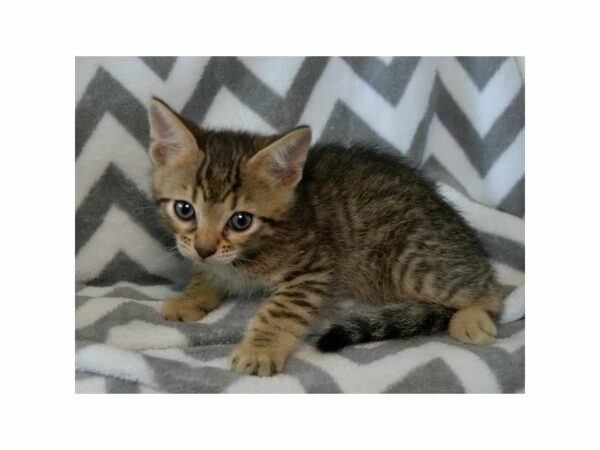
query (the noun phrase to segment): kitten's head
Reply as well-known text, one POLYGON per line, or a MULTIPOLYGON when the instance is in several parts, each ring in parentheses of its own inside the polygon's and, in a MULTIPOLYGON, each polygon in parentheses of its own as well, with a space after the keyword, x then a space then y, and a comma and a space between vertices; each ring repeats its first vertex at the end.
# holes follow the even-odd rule
POLYGON ((299 127, 283 135, 263 136, 232 132, 204 130, 180 117, 161 101, 154 99, 149 110, 151 139, 150 156, 153 163, 153 191, 160 215, 175 235, 178 248, 182 255, 196 262, 228 264, 259 246, 273 233, 273 225, 284 219, 294 200, 295 188, 300 180, 311 138, 309 127, 299 127))

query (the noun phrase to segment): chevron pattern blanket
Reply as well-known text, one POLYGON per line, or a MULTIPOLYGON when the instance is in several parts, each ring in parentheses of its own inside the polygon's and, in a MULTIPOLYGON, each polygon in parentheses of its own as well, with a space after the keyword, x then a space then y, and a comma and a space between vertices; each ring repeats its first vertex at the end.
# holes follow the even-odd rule
POLYGON ((524 384, 524 66, 521 58, 504 57, 484 58, 301 58, 173 58, 169 57, 107 58, 76 58, 76 392, 523 392, 524 384), (268 133, 281 132, 302 123, 312 126, 314 140, 347 142, 357 140, 379 143, 403 153, 440 185, 440 189, 478 231, 493 260, 507 298, 496 345, 480 348, 461 344, 445 336, 373 343, 348 348, 337 354, 320 354, 312 346, 322 324, 318 325, 287 364, 284 373, 268 379, 239 375, 227 369, 227 355, 240 339, 260 298, 232 298, 198 323, 165 322, 158 313, 161 300, 176 295, 192 271, 187 263, 172 252, 173 240, 156 224, 150 192, 146 106, 153 95, 164 99, 184 115, 206 126, 245 129, 268 133))

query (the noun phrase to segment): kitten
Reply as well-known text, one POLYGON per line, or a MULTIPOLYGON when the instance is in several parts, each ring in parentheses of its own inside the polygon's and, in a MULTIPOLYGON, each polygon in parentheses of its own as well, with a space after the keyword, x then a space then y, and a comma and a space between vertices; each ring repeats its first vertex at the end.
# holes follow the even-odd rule
POLYGON ((397 156, 365 146, 311 145, 311 130, 301 126, 281 135, 263 136, 239 132, 203 130, 180 116, 156 98, 150 103, 151 157, 153 164, 153 190, 160 216, 175 235, 179 252, 196 264, 197 271, 181 297, 165 302, 162 312, 166 320, 195 321, 217 308, 226 295, 263 287, 271 293, 258 310, 250 330, 229 358, 232 370, 266 377, 281 372, 288 357, 326 304, 348 297, 379 306, 372 314, 351 316, 346 322, 333 325, 317 342, 318 349, 332 352, 350 344, 446 331, 459 341, 480 345, 493 343, 496 332, 494 319, 502 309, 501 289, 476 234, 453 208, 441 198, 433 185, 397 156))

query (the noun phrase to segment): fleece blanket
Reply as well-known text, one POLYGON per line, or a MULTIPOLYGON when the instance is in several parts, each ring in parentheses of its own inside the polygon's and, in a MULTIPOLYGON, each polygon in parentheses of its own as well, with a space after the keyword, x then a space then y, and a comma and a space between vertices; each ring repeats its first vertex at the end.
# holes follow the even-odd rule
POLYGON ((188 57, 76 58, 76 318, 76 392, 327 392, 524 392, 524 64, 522 58, 404 58, 392 57, 193 58, 188 57), (208 127, 246 129, 265 133, 282 132, 302 123, 312 126, 314 140, 349 142, 359 140, 378 143, 403 154, 439 184, 442 194, 451 201, 475 228, 489 252, 505 291, 506 303, 496 344, 481 348, 457 342, 446 336, 422 337, 401 341, 385 341, 346 348, 337 354, 320 354, 313 346, 318 335, 332 317, 325 316, 292 356, 283 373, 268 379, 235 374, 227 369, 227 356, 241 338, 262 296, 229 298, 223 306, 195 324, 163 321, 158 312, 162 300, 178 295, 191 273, 190 264, 172 252, 173 240, 157 223, 150 194, 150 164, 146 154, 148 142, 147 105, 152 95, 162 98, 184 115, 208 127))

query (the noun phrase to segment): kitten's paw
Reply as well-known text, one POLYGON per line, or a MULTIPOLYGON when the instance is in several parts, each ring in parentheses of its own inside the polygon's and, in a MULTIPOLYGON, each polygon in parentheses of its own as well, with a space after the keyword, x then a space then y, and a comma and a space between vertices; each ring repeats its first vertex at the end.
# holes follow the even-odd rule
POLYGON ((244 374, 257 375, 263 377, 272 376, 282 371, 287 357, 281 353, 268 348, 258 348, 242 343, 234 351, 230 357, 230 365, 232 370, 244 374))
POLYGON ((200 320, 209 312, 197 299, 181 298, 176 298, 165 301, 161 309, 161 313, 165 319, 173 321, 188 322, 200 320))
POLYGON ((451 318, 448 331, 451 336, 463 342, 478 345, 488 345, 494 343, 497 330, 495 325, 488 313, 479 307, 468 307, 458 311, 451 318))

